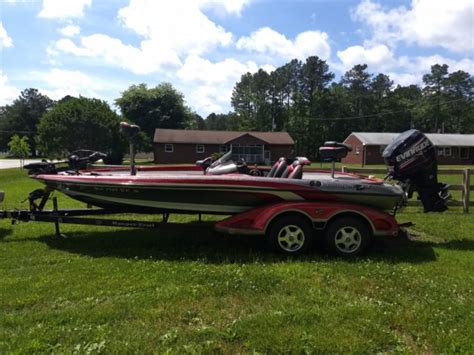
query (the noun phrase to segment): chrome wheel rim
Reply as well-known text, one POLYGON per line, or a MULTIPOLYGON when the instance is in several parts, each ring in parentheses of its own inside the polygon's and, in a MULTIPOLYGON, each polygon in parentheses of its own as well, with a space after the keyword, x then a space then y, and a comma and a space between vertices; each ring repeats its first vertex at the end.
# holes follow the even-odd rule
POLYGON ((335 245, 338 250, 343 253, 352 253, 359 249, 362 243, 362 236, 358 229, 350 226, 340 228, 335 235, 335 245))
POLYGON ((299 250, 303 247, 305 240, 305 234, 303 230, 299 226, 295 225, 287 225, 280 229, 277 239, 280 248, 287 252, 295 252, 299 250))

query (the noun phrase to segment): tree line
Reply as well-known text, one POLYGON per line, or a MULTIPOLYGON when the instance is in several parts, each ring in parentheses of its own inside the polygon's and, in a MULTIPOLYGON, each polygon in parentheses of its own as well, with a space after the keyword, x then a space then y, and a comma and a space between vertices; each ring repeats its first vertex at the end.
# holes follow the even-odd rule
POLYGON ((190 128, 195 115, 184 103, 184 96, 168 83, 163 83, 153 88, 148 88, 145 84, 133 85, 123 92, 120 98, 116 99, 115 104, 120 108, 120 114, 114 111, 106 101, 94 98, 64 96, 60 101, 54 101, 33 88, 25 89, 12 104, 0 107, 0 151, 19 152, 17 141, 21 136, 23 147, 21 151, 25 152, 24 143, 28 141, 29 147, 25 151, 30 151, 32 156, 40 155, 50 158, 63 157, 76 150, 87 149, 101 151, 108 154, 108 163, 120 163, 127 148, 127 143, 119 131, 119 123, 124 120, 140 125, 142 130, 138 139, 138 145, 141 151, 151 151, 155 128, 190 128))
POLYGON ((425 132, 474 133, 473 77, 469 73, 462 71, 449 72, 448 65, 433 65, 430 72, 422 77, 423 85, 395 86, 389 76, 383 73, 373 74, 368 72, 367 65, 363 64, 354 66, 337 81, 326 62, 313 55, 304 61, 295 59, 269 73, 263 70, 242 75, 234 87, 231 99, 232 112, 221 114, 212 113, 204 119, 186 106, 184 95, 167 82, 150 88, 143 84, 129 86, 115 101, 120 113, 113 111, 107 102, 93 98, 67 96, 56 102, 32 88, 27 89, 11 104, 0 107, 0 151, 7 151, 14 136, 23 137, 28 141, 33 155, 39 152, 46 157, 59 157, 78 149, 83 148, 103 151, 109 154, 111 162, 120 161, 127 146, 119 132, 119 121, 127 120, 143 127, 138 146, 143 151, 151 151, 155 128, 169 128, 210 130, 288 131, 296 142, 295 153, 313 158, 317 158, 317 149, 326 140, 343 140, 353 131, 378 132, 400 132, 413 127, 425 132))
POLYGON ((225 117, 221 117, 220 128, 254 130, 263 130, 288 131, 295 140, 297 153, 306 155, 313 158, 317 156, 317 149, 326 140, 343 140, 352 132, 399 132, 412 128, 416 128, 424 132, 461 133, 474 133, 474 106, 472 101, 474 86, 473 78, 468 72, 458 71, 450 73, 446 64, 432 66, 430 72, 422 77, 423 88, 416 85, 402 86, 395 86, 388 75, 381 73, 374 75, 368 72, 367 65, 357 65, 345 73, 339 81, 334 81, 335 76, 325 61, 313 56, 308 58, 303 62, 295 59, 270 73, 260 70, 254 74, 246 73, 234 87, 231 101, 235 112, 225 117))

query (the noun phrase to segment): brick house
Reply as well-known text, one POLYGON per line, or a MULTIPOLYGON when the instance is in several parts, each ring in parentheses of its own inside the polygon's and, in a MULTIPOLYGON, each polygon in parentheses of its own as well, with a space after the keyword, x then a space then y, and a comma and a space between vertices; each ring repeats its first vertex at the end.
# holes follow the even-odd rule
MULTIPOLYGON (((352 144, 353 151, 348 153, 347 157, 342 159, 342 163, 353 163, 362 165, 379 164, 384 164, 382 154, 385 147, 393 141, 400 133, 380 133, 352 132, 344 141, 344 143, 352 144)), ((439 164, 448 164, 465 165, 474 164, 474 134, 426 134, 437 150, 437 159, 439 164)))
POLYGON ((294 155, 294 142, 290 135, 286 132, 249 132, 227 131, 186 130, 170 129, 156 129, 153 142, 154 146, 154 159, 155 163, 193 163, 197 160, 202 159, 217 152, 225 152, 232 151, 234 160, 244 159, 247 163, 265 164, 269 164, 282 156, 288 157, 294 155))

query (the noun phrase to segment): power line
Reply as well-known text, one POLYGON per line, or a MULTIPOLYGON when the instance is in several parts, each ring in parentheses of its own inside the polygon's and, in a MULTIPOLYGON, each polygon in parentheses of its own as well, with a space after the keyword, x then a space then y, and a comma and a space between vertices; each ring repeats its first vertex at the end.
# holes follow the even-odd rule
POLYGON ((25 130, 0 130, 1 133, 18 133, 27 134, 34 133, 36 132, 25 130))
MULTIPOLYGON (((366 115, 356 116, 341 117, 331 118, 315 118, 319 121, 328 121, 347 120, 352 120, 356 119, 365 118, 376 117, 386 115, 400 113, 404 112, 411 111, 411 109, 407 108, 406 109, 394 111, 389 111, 366 115)), ((448 101, 443 102, 439 104, 436 104, 428 105, 428 107, 432 107, 442 105, 449 104, 455 102, 461 101, 465 101, 464 97, 459 99, 456 99, 448 101)))

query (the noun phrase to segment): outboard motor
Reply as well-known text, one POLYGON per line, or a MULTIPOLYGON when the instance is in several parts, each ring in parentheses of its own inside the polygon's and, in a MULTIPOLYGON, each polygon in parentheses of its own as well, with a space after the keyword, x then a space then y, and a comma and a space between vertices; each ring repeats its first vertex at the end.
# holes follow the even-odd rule
POLYGON ((448 185, 439 183, 437 179, 437 165, 435 149, 432 143, 424 134, 417 130, 412 129, 404 132, 397 137, 393 142, 386 147, 383 153, 384 160, 389 170, 388 178, 399 180, 410 198, 415 190, 417 191, 424 207, 424 212, 442 212, 447 209, 446 200, 449 198, 448 185))

